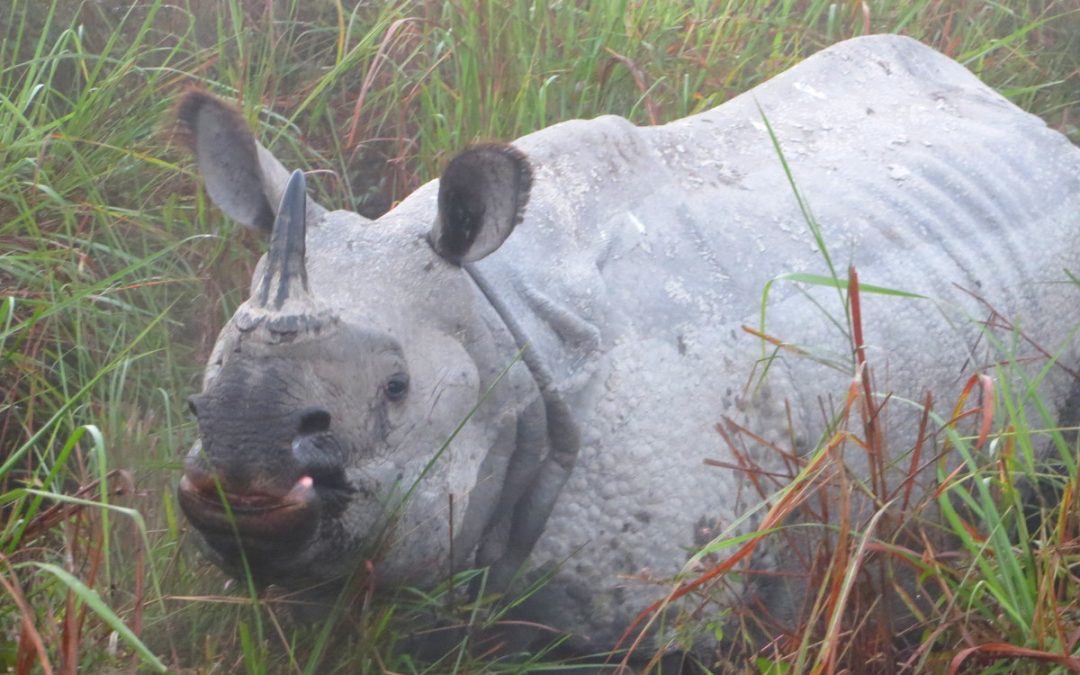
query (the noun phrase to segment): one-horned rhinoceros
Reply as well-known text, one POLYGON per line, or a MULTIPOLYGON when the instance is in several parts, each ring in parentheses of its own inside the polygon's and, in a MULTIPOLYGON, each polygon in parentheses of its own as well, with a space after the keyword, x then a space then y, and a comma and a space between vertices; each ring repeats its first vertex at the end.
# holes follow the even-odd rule
MULTIPOLYGON (((208 555, 226 571, 292 587, 343 576, 372 559, 379 586, 435 584, 453 570, 486 567, 488 589, 551 573, 531 601, 530 616, 603 646, 612 646, 637 613, 662 596, 706 535, 725 532, 760 500, 749 472, 741 471, 715 425, 726 418, 756 434, 746 445, 760 467, 781 466, 768 444, 807 453, 825 436, 828 405, 844 397, 854 372, 826 364, 853 360, 837 288, 777 282, 769 294, 764 333, 800 348, 778 350, 742 326, 758 326, 763 287, 783 273, 828 274, 824 254, 806 221, 769 133, 771 127, 842 278, 850 262, 866 284, 920 294, 922 299, 862 292, 863 341, 881 392, 893 401, 883 423, 894 451, 912 447, 926 391, 953 402, 973 372, 998 377, 995 335, 1008 342, 1011 360, 1045 372, 1043 396, 1062 401, 1069 377, 1050 360, 1076 363, 1075 314, 1077 291, 1065 270, 1080 270, 1080 149, 982 84, 963 67, 909 38, 876 35, 840 43, 720 107, 668 124, 642 128, 614 116, 561 123, 506 144, 474 147, 451 159, 444 172, 376 221, 306 201, 303 174, 289 172, 251 135, 236 112, 204 92, 187 93, 178 110, 210 197, 235 221, 272 232, 269 251, 256 270, 250 296, 220 334, 205 375, 204 390, 190 399, 200 437, 188 456, 178 495, 208 555)), ((728 600, 753 597, 780 612, 789 601, 763 576, 743 587, 729 579, 728 600)), ((788 564, 779 545, 755 558, 773 570, 788 564)))

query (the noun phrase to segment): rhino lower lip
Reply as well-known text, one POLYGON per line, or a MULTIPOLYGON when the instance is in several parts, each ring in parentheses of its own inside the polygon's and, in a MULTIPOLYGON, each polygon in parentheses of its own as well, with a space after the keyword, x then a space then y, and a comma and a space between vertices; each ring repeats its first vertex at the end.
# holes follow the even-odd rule
POLYGON ((314 481, 310 476, 302 476, 285 495, 272 495, 258 492, 244 493, 200 489, 185 475, 181 480, 178 493, 181 506, 191 522, 205 535, 239 537, 243 540, 279 540, 283 542, 306 538, 312 534, 320 509, 314 481))

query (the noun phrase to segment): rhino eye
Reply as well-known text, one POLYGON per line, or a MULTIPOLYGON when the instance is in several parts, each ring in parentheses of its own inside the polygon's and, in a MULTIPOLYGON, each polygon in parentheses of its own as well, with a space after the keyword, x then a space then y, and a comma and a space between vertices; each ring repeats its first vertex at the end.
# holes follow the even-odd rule
POLYGON ((299 434, 313 434, 328 431, 331 421, 331 416, 329 412, 323 408, 315 406, 302 411, 300 415, 299 429, 298 430, 299 434))
POLYGON ((409 379, 407 373, 396 373, 387 380, 385 387, 385 396, 392 401, 400 401, 407 395, 409 384, 409 379))

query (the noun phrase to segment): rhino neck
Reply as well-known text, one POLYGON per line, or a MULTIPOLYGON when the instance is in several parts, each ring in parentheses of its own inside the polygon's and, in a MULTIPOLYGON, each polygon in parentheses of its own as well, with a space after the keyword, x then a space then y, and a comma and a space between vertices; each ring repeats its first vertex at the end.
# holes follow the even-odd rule
POLYGON ((531 341, 520 323, 515 320, 508 308, 482 274, 474 265, 465 265, 464 269, 492 307, 514 339, 522 354, 522 358, 540 389, 542 399, 545 405, 552 447, 552 451, 560 455, 559 463, 565 465, 568 473, 572 468, 580 447, 580 429, 558 387, 550 370, 536 351, 529 348, 531 341))
MULTIPOLYGON (((539 389, 543 410, 541 418, 532 420, 546 427, 547 452, 535 472, 535 477, 510 507, 512 514, 508 538, 501 548, 499 560, 478 561, 491 564, 492 570, 487 586, 488 591, 502 591, 526 560, 540 536, 551 512, 574 467, 580 448, 580 427, 548 367, 537 350, 530 348, 531 342, 527 333, 482 273, 473 265, 464 265, 465 271, 498 316, 518 347, 522 359, 539 389)), ((540 454, 545 448, 519 447, 516 451, 540 454)), ((515 457, 515 461, 531 462, 540 458, 515 457)))

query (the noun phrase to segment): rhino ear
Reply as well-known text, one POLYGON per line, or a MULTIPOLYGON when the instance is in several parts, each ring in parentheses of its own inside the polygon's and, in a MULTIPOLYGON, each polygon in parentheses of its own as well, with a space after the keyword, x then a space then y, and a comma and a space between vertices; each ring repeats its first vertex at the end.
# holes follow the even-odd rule
MULTIPOLYGON (((211 199, 229 217, 246 226, 270 233, 275 219, 275 211, 291 175, 278 160, 256 140, 241 114, 233 107, 204 91, 191 89, 183 95, 176 108, 181 138, 196 157, 200 173, 211 199)), ((320 215, 323 209, 309 200, 308 217, 320 215)))
POLYGON ((450 161, 440 178, 438 198, 438 214, 430 235, 431 245, 440 256, 455 264, 476 261, 495 251, 505 240, 522 217, 532 183, 532 171, 525 154, 510 145, 496 144, 472 147, 450 161))

